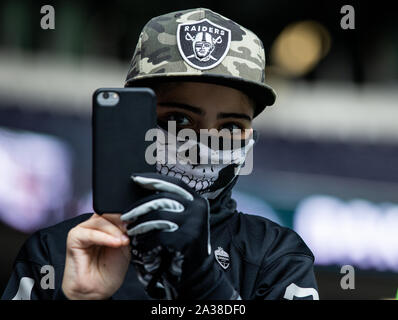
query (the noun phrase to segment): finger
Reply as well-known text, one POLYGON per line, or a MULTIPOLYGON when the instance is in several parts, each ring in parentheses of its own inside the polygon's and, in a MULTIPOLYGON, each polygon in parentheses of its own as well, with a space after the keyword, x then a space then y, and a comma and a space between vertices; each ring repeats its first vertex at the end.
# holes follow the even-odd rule
POLYGON ((142 204, 128 212, 122 215, 120 219, 123 221, 129 221, 134 220, 139 217, 152 211, 159 210, 173 212, 177 213, 185 210, 184 206, 179 202, 175 200, 166 198, 161 198, 159 199, 155 199, 142 204))
POLYGON ((172 193, 179 195, 185 199, 189 201, 193 201, 194 198, 193 198, 192 194, 187 191, 181 187, 173 183, 159 179, 150 177, 136 176, 132 176, 133 181, 138 184, 144 188, 151 190, 162 191, 164 191, 172 193))
POLYGON ((79 249, 87 248, 93 246, 103 246, 117 248, 129 244, 129 238, 125 235, 117 236, 113 236, 109 234, 95 229, 87 228, 81 226, 75 228, 71 230, 70 234, 70 238, 72 242, 71 245, 72 248, 81 248, 79 249))
POLYGON ((121 214, 102 214, 101 216, 115 225, 124 233, 126 233, 126 224, 125 222, 121 220, 121 214))
POLYGON ((99 215, 95 214, 80 225, 85 228, 97 230, 108 234, 115 237, 119 237, 123 235, 126 231, 122 221, 120 219, 120 215, 109 214, 107 215, 99 215))
POLYGON ((171 221, 167 220, 153 220, 145 222, 139 224, 133 228, 127 231, 128 236, 135 236, 141 234, 147 233, 154 230, 160 230, 166 232, 173 232, 177 230, 179 228, 177 224, 171 221))

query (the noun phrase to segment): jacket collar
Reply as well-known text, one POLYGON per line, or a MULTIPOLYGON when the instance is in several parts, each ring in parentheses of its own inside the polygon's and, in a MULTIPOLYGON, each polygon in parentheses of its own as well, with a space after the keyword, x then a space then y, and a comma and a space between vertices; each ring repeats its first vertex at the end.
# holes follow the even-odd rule
POLYGON ((210 208, 210 222, 211 228, 225 221, 233 215, 236 211, 236 201, 231 198, 232 193, 232 189, 235 185, 237 181, 238 176, 236 176, 234 180, 223 190, 217 198, 209 200, 210 208))

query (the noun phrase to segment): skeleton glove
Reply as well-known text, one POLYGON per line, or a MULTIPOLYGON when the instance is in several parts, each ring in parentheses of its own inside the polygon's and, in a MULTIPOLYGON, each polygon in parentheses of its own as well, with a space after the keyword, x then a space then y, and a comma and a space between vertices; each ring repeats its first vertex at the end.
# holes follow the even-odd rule
POLYGON ((133 181, 145 189, 154 191, 155 193, 137 202, 133 209, 122 215, 121 219, 128 223, 127 232, 131 239, 132 255, 132 261, 137 271, 139 281, 143 283, 148 294, 155 299, 234 299, 237 295, 222 272, 214 262, 210 244, 209 205, 207 200, 197 194, 183 182, 175 178, 153 173, 139 174, 132 177, 133 181))

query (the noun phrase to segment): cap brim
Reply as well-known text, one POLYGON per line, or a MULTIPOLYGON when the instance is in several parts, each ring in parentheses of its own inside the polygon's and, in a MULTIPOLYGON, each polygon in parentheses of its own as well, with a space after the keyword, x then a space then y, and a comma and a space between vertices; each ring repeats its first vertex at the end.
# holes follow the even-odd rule
POLYGON ((142 76, 126 80, 125 87, 144 86, 149 86, 153 84, 164 82, 188 81, 195 82, 203 82, 217 84, 227 86, 241 91, 248 95, 255 103, 254 118, 266 108, 264 107, 273 105, 276 99, 276 94, 272 87, 265 84, 261 84, 257 82, 244 79, 238 77, 207 74, 198 75, 198 74, 191 75, 183 74, 180 75, 176 74, 171 75, 157 74, 151 74, 146 76, 142 76))

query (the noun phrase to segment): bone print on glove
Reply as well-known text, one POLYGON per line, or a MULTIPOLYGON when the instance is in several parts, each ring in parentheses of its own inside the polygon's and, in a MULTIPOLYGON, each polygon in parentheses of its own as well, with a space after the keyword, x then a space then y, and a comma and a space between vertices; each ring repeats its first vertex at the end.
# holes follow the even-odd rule
POLYGON ((184 183, 176 178, 163 176, 155 173, 139 174, 132 177, 133 181, 144 188, 154 191, 155 193, 137 202, 133 209, 122 215, 121 219, 128 223, 127 230, 131 240, 133 264, 136 268, 139 280, 143 283, 148 294, 152 297, 158 299, 165 297, 171 299, 229 299, 237 297, 236 293, 220 269, 215 265, 211 250, 210 241, 209 206, 208 201, 196 193, 184 183))

